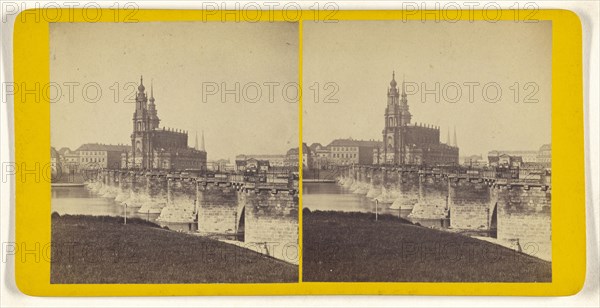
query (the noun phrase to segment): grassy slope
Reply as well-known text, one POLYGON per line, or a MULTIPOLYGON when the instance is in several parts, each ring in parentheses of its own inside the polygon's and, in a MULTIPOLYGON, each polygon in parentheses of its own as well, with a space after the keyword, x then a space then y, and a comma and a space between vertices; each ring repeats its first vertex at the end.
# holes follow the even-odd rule
POLYGON ((298 280, 297 267, 239 247, 206 238, 164 230, 153 224, 140 220, 129 220, 127 225, 122 225, 122 218, 81 216, 64 216, 52 215, 52 233, 53 245, 52 252, 51 283, 235 283, 258 282, 294 282, 298 280))
POLYGON ((312 212, 305 211, 303 218, 303 281, 383 282, 387 281, 442 282, 492 282, 551 281, 551 263, 494 244, 457 234, 417 226, 390 216, 380 216, 380 220, 375 223, 373 214, 352 213, 312 212))

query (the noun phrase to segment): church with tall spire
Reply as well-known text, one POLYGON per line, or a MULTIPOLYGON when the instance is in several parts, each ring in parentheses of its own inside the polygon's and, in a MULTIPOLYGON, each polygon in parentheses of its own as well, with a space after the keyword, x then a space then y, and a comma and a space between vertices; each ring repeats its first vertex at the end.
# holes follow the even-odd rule
POLYGON ((122 155, 121 160, 121 167, 127 169, 162 170, 204 170, 206 166, 207 154, 204 148, 200 149, 194 148, 188 146, 188 132, 184 130, 164 127, 159 126, 161 121, 158 115, 155 102, 153 87, 153 83, 151 83, 150 92, 150 97, 148 97, 142 76, 135 97, 135 110, 133 114, 133 130, 131 136, 131 149, 122 155))
MULTIPOLYGON (((384 116, 384 128, 382 132, 383 140, 382 146, 375 149, 373 160, 374 164, 393 165, 447 165, 458 164, 459 160, 459 151, 456 144, 450 146, 450 141, 446 144, 440 142, 440 127, 427 124, 411 123, 412 115, 409 110, 408 100, 406 92, 405 81, 402 81, 401 89, 398 89, 398 84, 395 79, 395 72, 392 72, 392 79, 386 92, 387 100, 384 116)), ((456 140, 456 131, 453 138, 456 140)))

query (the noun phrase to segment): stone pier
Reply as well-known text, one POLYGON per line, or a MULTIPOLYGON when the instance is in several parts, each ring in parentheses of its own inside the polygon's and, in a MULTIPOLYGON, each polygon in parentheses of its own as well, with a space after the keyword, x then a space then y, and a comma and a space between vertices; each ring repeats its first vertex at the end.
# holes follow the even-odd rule
POLYGON ((492 189, 485 183, 481 180, 471 180, 455 178, 451 178, 448 182, 449 188, 449 205, 451 218, 450 225, 453 228, 471 230, 488 230, 491 226, 491 217, 493 204, 491 195, 492 189))
POLYGON ((220 234, 241 237, 238 233, 238 227, 240 223, 240 218, 243 213, 238 209, 243 207, 239 201, 238 191, 232 186, 220 185, 216 183, 212 184, 198 184, 197 196, 199 208, 198 213, 198 229, 201 234, 220 234))
MULTIPOLYGON (((260 248, 266 245, 283 247, 293 245, 297 251, 298 239, 298 200, 297 181, 288 180, 280 174, 272 175, 265 181, 257 177, 250 177, 238 175, 217 175, 211 178, 190 176, 176 173, 171 174, 117 170, 104 170, 98 174, 99 182, 88 185, 98 192, 111 192, 116 201, 126 203, 130 206, 140 206, 139 213, 160 213, 157 222, 195 227, 181 229, 185 231, 195 231, 201 235, 209 236, 220 239, 253 244, 260 248)), ((272 250, 265 253, 272 254, 272 250)))
POLYGON ((464 170, 433 168, 429 169, 410 167, 353 166, 342 172, 344 183, 351 182, 355 192, 365 194, 375 200, 389 200, 391 195, 396 200, 390 205, 390 209, 413 209, 408 218, 423 219, 449 219, 451 230, 487 236, 503 244, 547 260, 551 260, 551 191, 549 175, 538 180, 525 180, 506 174, 498 174, 493 170, 464 170), (361 187, 368 187, 368 193, 361 187))

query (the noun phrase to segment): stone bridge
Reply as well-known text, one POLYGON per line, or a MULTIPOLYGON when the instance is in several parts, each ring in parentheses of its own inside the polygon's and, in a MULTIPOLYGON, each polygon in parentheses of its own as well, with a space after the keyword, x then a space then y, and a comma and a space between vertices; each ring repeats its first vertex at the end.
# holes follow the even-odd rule
POLYGON ((375 166, 352 166, 341 171, 341 184, 355 193, 363 193, 394 210, 410 210, 409 219, 417 220, 421 219, 440 220, 440 226, 455 231, 487 236, 500 241, 520 246, 523 251, 547 259, 551 259, 551 173, 545 170, 529 170, 445 168, 388 167, 375 166))
POLYGON ((87 184, 91 189, 104 196, 115 198, 116 202, 126 203, 128 208, 132 208, 140 213, 150 213, 159 214, 157 221, 161 222, 178 223, 182 226, 180 231, 194 231, 204 235, 247 243, 269 243, 280 246, 293 245, 297 250, 298 234, 298 180, 285 173, 270 173, 252 176, 233 174, 216 174, 209 176, 197 176, 184 173, 172 173, 117 170, 102 170, 97 173, 97 180, 87 184))

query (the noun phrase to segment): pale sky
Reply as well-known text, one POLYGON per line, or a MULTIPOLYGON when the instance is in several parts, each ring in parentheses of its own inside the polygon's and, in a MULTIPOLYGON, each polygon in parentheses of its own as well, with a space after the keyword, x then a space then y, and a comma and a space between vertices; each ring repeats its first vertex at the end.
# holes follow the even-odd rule
MULTIPOLYGON (((238 154, 284 154, 289 148, 298 146, 298 103, 285 101, 282 92, 285 84, 294 83, 288 90, 287 100, 294 101, 298 74, 298 23, 284 23, 159 22, 155 23, 53 23, 50 27, 50 81, 61 85, 61 98, 51 106, 51 144, 58 148, 65 146, 75 149, 83 143, 94 142, 116 144, 120 143, 129 144, 135 103, 124 103, 134 90, 128 83, 134 82, 136 88, 142 74, 147 92, 153 79, 154 95, 161 125, 189 131, 189 145, 193 147, 195 134, 204 131, 208 159, 233 158, 238 154), (222 103, 220 89, 213 95, 207 94, 206 83, 214 83, 221 89, 223 81, 230 90, 238 82, 242 94, 246 85, 246 96, 241 96, 240 103, 234 103, 235 95, 227 95, 222 103), (85 99, 82 93, 85 83, 96 83, 103 90, 98 102, 92 103, 96 93, 94 85, 88 89, 89 98, 85 99), (69 102, 68 82, 79 82, 74 88, 73 103, 69 102), (257 87, 262 93, 257 102, 252 103, 257 94, 257 87), (120 89, 115 103, 116 84, 120 89)), ((51 97, 56 97, 57 91, 52 87, 51 97)))
MULTIPOLYGON (((309 144, 319 142, 325 145, 335 138, 380 139, 384 125, 383 116, 387 100, 386 92, 394 69, 399 86, 404 76, 407 82, 415 82, 421 89, 423 81, 428 89, 435 89, 435 83, 439 81, 441 93, 445 85, 450 101, 456 94, 452 82, 461 85, 462 95, 458 102, 450 103, 441 96, 440 103, 434 103, 434 95, 427 95, 422 103, 421 92, 407 96, 413 122, 427 123, 441 127, 441 141, 446 142, 448 127, 456 127, 460 155, 485 154, 491 150, 536 150, 543 144, 551 142, 551 22, 526 23, 504 22, 464 22, 452 23, 385 21, 341 21, 337 23, 303 23, 303 82, 305 86, 303 105, 303 140, 309 144), (495 81, 502 90, 502 96, 497 103, 487 103, 482 95, 483 85, 495 81), (340 90, 332 97, 339 99, 338 103, 323 104, 324 95, 331 92, 322 89, 327 82, 335 82, 340 90), (532 98, 539 99, 538 103, 523 103, 527 95, 535 91, 535 86, 523 89, 528 82, 534 82, 538 88, 532 98), (316 83, 321 86, 320 102, 314 103, 314 91, 306 88, 316 83), (469 103, 467 82, 480 82, 474 89, 474 103, 469 103), (517 98, 520 103, 514 103, 514 91, 509 88, 517 82, 521 90, 517 98)), ((495 97, 495 88, 488 88, 489 100, 495 97)))

